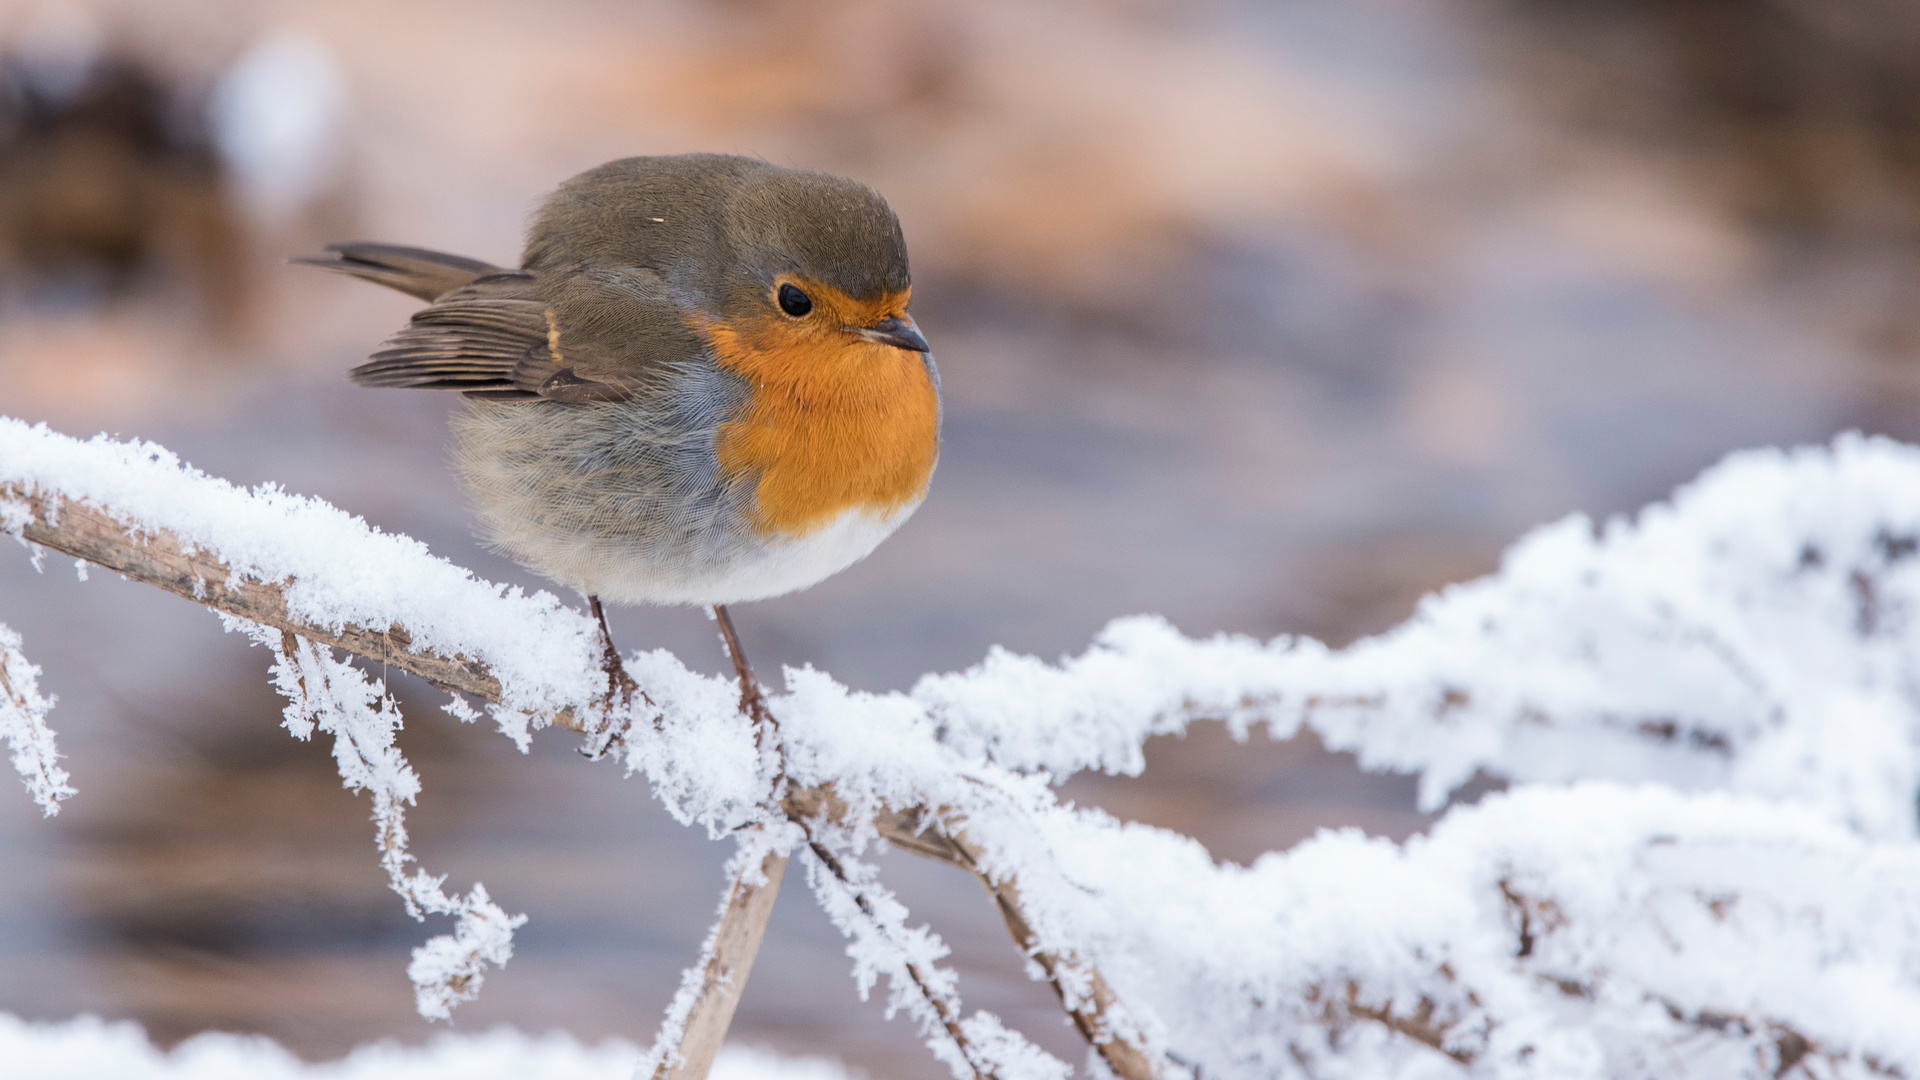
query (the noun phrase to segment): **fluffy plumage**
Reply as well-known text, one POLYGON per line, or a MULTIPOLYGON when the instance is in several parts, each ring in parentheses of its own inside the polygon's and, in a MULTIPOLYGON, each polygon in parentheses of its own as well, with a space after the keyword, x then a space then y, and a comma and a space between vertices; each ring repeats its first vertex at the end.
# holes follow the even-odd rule
POLYGON ((549 197, 533 222, 520 270, 393 244, 341 244, 306 262, 398 289, 431 302, 351 375, 365 386, 459 389, 474 400, 453 423, 455 462, 490 543, 556 581, 621 602, 725 604, 802 589, 864 557, 919 505, 937 459, 940 412, 937 370, 906 310, 911 284, 900 224, 877 192, 844 178, 720 154, 616 160, 571 179, 549 197), (782 286, 804 292, 809 309, 798 315, 781 304, 782 286))

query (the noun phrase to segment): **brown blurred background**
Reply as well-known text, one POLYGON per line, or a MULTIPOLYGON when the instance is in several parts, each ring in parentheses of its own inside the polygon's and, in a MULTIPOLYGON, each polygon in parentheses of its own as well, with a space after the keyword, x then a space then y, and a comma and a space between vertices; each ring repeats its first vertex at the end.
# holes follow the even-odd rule
MULTIPOLYGON (((1491 570, 1513 536, 1560 513, 1628 511, 1735 447, 1822 439, 1850 426, 1911 437, 1920 426, 1920 13, 1900 0, 1092 0, 1059 3, 487 1, 0 3, 0 410, 83 436, 101 430, 157 440, 216 475, 319 495, 498 581, 534 582, 476 545, 442 459, 447 397, 354 389, 342 374, 410 313, 406 298, 282 263, 331 239, 381 238, 511 263, 529 208, 566 175, 619 155, 715 149, 847 173, 883 190, 903 218, 916 269, 915 313, 937 347, 948 400, 945 452, 929 503, 869 561, 813 590, 736 613, 762 671, 811 662, 858 687, 887 690, 976 660, 991 643, 1050 656, 1081 648, 1109 616, 1160 611, 1189 632, 1308 633, 1339 642, 1393 625, 1424 591, 1491 570)), ((403 975, 408 948, 438 929, 409 922, 377 872, 364 802, 340 789, 325 748, 286 737, 258 655, 193 606, 101 574, 82 586, 63 563, 36 576, 22 555, 0 573, 0 618, 25 634, 81 792, 53 822, 0 791, 0 1008, 32 1017, 132 1016, 169 1041, 208 1028, 267 1032, 314 1058, 384 1035, 423 1039, 403 975)), ((548 736, 524 759, 498 736, 457 726, 425 687, 395 683, 413 720, 403 739, 426 784, 414 828, 423 865, 531 915, 515 960, 458 1019, 645 1041, 706 925, 726 847, 673 825, 643 788, 548 736)), ((1237 748, 1212 729, 1152 746, 1144 779, 1074 779, 1068 797, 1199 836, 1222 859, 1246 861, 1336 823, 1399 837, 1420 827, 1407 778, 1369 776, 1303 742, 1237 748)), ((791 881, 735 1028, 739 1039, 840 1056, 880 1076, 943 1076, 904 1027, 854 999, 839 937, 791 881)), ((896 854, 889 880, 955 947, 963 995, 1077 1062, 1081 1053, 1044 988, 1026 982, 984 896, 964 878, 896 854)), ((721 653, 697 611, 616 611, 616 636, 718 672, 721 653)))

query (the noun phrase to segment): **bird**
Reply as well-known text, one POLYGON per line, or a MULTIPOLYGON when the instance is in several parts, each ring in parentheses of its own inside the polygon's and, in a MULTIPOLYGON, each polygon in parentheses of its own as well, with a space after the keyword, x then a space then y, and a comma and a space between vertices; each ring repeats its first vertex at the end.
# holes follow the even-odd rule
POLYGON ((925 498, 940 453, 940 377, 929 345, 909 312, 910 268, 899 219, 878 191, 842 176, 733 155, 686 154, 621 158, 573 176, 549 195, 531 220, 519 269, 393 243, 344 242, 296 261, 388 286, 428 303, 349 375, 360 386, 457 390, 468 400, 451 422, 453 464, 488 545, 560 585, 583 592, 600 631, 608 676, 630 691, 602 604, 704 605, 718 621, 741 684, 742 708, 764 717, 764 701, 741 652, 726 606, 806 589, 865 557, 904 523, 925 498))

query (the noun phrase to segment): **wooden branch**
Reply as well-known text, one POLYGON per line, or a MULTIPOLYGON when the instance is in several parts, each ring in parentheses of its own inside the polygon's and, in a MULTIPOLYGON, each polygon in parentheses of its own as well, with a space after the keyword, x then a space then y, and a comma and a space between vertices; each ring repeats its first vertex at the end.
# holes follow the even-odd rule
POLYGON ((769 853, 758 867, 765 880, 757 885, 747 883, 745 870, 731 881, 721 920, 715 928, 703 968, 700 994, 685 1019, 677 1053, 664 1057, 653 1074, 654 1080, 705 1080, 723 1041, 743 991, 760 944, 788 861, 784 856, 769 853))
POLYGON ((483 664, 461 657, 445 657, 412 647, 410 633, 398 623, 385 628, 349 627, 338 632, 291 618, 280 586, 247 579, 229 587, 232 572, 226 564, 205 551, 186 552, 177 536, 167 532, 135 533, 102 509, 57 495, 26 494, 13 485, 0 483, 0 500, 25 504, 32 515, 20 533, 23 539, 81 559, 228 614, 273 627, 412 672, 439 687, 498 703, 502 686, 483 664))
MULTIPOLYGON (((228 584, 233 575, 227 564, 205 551, 187 552, 179 538, 165 531, 144 532, 120 523, 107 511, 57 494, 31 493, 18 483, 0 482, 0 502, 26 506, 29 514, 19 535, 25 540, 160 587, 199 604, 412 672, 438 687, 499 703, 502 685, 483 663, 461 656, 445 656, 415 647, 405 626, 325 628, 292 617, 279 584, 247 579, 228 584)), ((1038 949, 1015 880, 994 881, 980 870, 978 851, 952 814, 940 808, 910 807, 877 815, 874 823, 881 836, 900 848, 961 867, 981 878, 992 893, 1018 946, 1044 968, 1076 1025, 1121 1080, 1158 1080, 1163 1071, 1155 1055, 1128 1032, 1115 1031, 1109 1017, 1119 999, 1097 969, 1082 959, 1038 949), (1085 996, 1067 994, 1059 977, 1068 970, 1092 988, 1085 996)), ((848 808, 828 784, 804 789, 789 785, 781 801, 786 814, 795 819, 842 819, 848 808)), ((555 726, 585 732, 568 710, 552 718, 555 726)))

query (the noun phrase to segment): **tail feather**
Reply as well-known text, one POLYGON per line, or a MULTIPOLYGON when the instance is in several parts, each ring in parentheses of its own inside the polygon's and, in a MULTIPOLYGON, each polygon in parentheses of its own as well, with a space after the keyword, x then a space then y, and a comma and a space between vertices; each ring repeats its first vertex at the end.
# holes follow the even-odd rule
POLYGON ((325 255, 295 257, 290 261, 343 273, 392 288, 430 302, 481 277, 502 272, 502 268, 478 260, 417 248, 379 243, 355 242, 328 245, 325 255))

